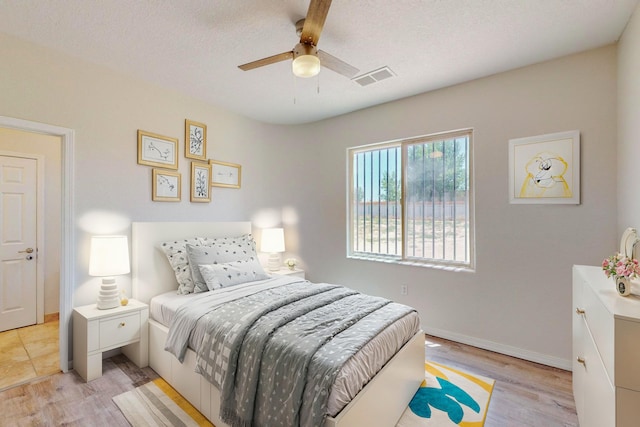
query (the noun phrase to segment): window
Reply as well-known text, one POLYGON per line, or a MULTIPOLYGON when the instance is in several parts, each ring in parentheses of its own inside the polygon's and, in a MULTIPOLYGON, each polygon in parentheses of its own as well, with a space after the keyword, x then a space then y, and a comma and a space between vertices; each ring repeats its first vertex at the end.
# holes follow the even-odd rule
POLYGON ((430 265, 439 265, 473 269, 473 214, 471 176, 471 150, 472 130, 464 130, 348 149, 349 161, 349 231, 348 256, 353 257, 430 265))

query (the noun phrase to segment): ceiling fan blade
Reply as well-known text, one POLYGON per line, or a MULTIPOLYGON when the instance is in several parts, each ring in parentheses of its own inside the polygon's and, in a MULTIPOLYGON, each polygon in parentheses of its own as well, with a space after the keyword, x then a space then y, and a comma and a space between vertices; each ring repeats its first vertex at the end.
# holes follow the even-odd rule
POLYGON ((331 0, 311 0, 304 23, 301 34, 300 43, 312 44, 313 46, 317 45, 321 33, 331 4, 331 0))
POLYGON ((354 77, 359 71, 358 69, 343 61, 321 50, 318 50, 318 56, 320 60, 321 65, 327 68, 348 78, 354 77))
POLYGON ((288 51, 275 55, 264 58, 248 63, 239 66, 237 67, 245 71, 251 70, 257 68, 275 63, 287 60, 293 58, 293 51, 288 51))

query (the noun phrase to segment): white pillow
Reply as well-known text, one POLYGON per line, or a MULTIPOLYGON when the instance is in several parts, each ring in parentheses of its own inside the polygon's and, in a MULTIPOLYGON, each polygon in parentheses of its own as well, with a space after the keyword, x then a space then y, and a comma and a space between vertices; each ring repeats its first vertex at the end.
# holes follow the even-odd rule
POLYGON ((196 293, 208 291, 209 289, 198 267, 207 264, 217 264, 250 259, 258 259, 256 252, 254 238, 249 234, 241 236, 226 238, 218 238, 214 239, 206 238, 202 238, 202 246, 187 244, 186 249, 192 280, 194 285, 193 292, 196 293))
POLYGON ((248 282, 259 280, 264 280, 270 278, 264 271, 256 257, 249 259, 225 263, 200 265, 199 268, 209 290, 213 290, 225 287, 237 285, 248 282))
POLYGON ((242 236, 230 237, 209 238, 205 237, 200 239, 203 246, 226 245, 236 246, 241 252, 246 250, 246 254, 250 256, 256 256, 256 244, 254 239, 251 234, 240 235, 242 236))

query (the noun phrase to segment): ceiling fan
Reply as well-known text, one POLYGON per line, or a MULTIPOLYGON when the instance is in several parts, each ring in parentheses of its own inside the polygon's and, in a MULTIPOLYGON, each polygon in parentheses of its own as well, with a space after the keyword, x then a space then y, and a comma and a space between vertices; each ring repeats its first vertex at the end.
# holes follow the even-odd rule
POLYGON ((300 37, 300 41, 292 50, 237 66, 242 70, 246 71, 293 58, 292 69, 294 75, 305 78, 317 75, 323 66, 349 78, 355 77, 359 70, 343 61, 317 48, 317 44, 321 33, 331 4, 331 0, 311 0, 306 17, 296 22, 296 32, 300 37))

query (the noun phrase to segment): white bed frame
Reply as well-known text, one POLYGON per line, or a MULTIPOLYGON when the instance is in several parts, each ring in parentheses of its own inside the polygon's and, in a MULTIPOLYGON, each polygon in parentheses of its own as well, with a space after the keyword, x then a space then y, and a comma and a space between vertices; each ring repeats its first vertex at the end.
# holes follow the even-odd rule
MULTIPOLYGON (((424 378, 424 333, 420 330, 384 367, 337 416, 327 418, 324 427, 385 426, 394 427, 424 378)), ((177 289, 175 276, 164 254, 159 246, 159 242, 192 237, 230 237, 251 233, 251 222, 137 222, 132 224, 132 297, 146 303, 155 295, 177 289)), ((196 355, 190 348, 182 364, 163 348, 169 329, 150 318, 149 323, 149 365, 217 427, 229 427, 219 419, 219 391, 202 377, 194 372, 196 355)))

